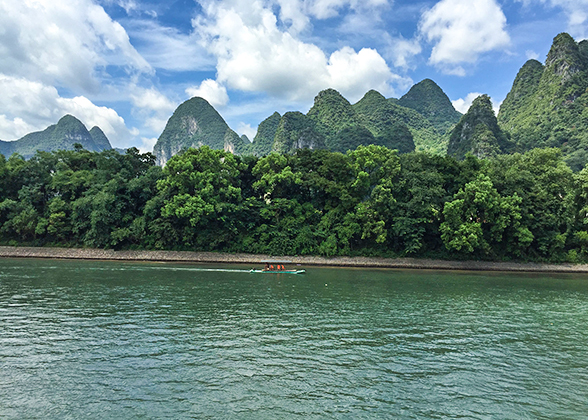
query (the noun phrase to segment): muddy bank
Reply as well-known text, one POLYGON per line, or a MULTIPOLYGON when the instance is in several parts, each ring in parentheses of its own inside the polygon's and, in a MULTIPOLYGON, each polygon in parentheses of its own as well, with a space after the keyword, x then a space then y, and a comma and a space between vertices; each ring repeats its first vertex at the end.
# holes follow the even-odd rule
MULTIPOLYGON (((306 266, 319 265, 324 266, 394 268, 482 271, 548 272, 588 273, 588 264, 560 264, 514 263, 471 261, 455 261, 403 258, 394 259, 382 258, 354 257, 337 257, 331 258, 308 256, 287 256, 279 258, 290 260, 294 263, 306 266)), ((107 260, 173 262, 232 263, 259 264, 260 260, 278 258, 266 255, 212 253, 206 252, 168 251, 120 251, 93 249, 46 248, 28 247, 14 247, 2 246, 0 250, 0 257, 11 258, 37 258, 107 260)))

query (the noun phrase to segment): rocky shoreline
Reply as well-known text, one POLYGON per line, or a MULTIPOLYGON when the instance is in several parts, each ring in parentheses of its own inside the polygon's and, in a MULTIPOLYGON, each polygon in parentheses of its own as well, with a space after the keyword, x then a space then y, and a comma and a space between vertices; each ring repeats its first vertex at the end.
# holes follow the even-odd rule
MULTIPOLYGON (((307 266, 324 266, 415 269, 448 270, 481 271, 543 272, 564 273, 588 273, 588 264, 552 264, 470 261, 452 261, 425 259, 401 258, 337 257, 330 258, 314 256, 285 256, 280 258, 290 260, 295 264, 307 266)), ((173 251, 145 251, 129 250, 121 251, 79 248, 56 248, 0 246, 0 258, 39 258, 136 261, 171 262, 212 263, 231 263, 258 264, 262 260, 279 258, 275 256, 248 254, 232 254, 205 252, 173 251)))

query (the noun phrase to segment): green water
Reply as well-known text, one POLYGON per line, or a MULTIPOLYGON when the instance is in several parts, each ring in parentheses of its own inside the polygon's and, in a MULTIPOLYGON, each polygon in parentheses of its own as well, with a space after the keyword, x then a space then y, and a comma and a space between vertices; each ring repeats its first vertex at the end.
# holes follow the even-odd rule
POLYGON ((243 266, 228 266, 0 259, 0 419, 188 419, 586 419, 588 415, 588 276, 308 268, 306 275, 249 274, 243 266))

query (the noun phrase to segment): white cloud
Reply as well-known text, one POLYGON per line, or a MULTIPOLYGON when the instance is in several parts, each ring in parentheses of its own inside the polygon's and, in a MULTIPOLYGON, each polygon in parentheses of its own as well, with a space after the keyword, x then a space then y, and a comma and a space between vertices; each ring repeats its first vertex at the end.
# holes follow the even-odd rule
POLYGON ((537 60, 539 58, 539 54, 532 50, 527 50, 525 53, 528 60, 535 59, 533 60, 537 60))
POLYGON ((206 79, 197 87, 191 87, 186 89, 186 93, 191 97, 201 97, 205 99, 214 107, 221 107, 226 105, 229 101, 229 99, 226 88, 214 80, 210 79, 206 79))
MULTIPOLYGON (((226 8, 234 9, 248 26, 260 24, 259 19, 263 10, 275 10, 282 26, 290 33, 294 35, 312 27, 312 19, 323 20, 339 16, 342 10, 350 9, 349 15, 368 14, 372 21, 377 18, 377 11, 392 2, 388 0, 252 0, 248 1, 236 0, 228 0, 223 2, 226 8)), ((211 4, 210 0, 203 0, 199 3, 211 4)))
POLYGON ((474 100, 482 94, 478 92, 473 92, 468 94, 465 98, 462 98, 452 101, 452 103, 455 109, 463 114, 467 112, 471 105, 474 100))
POLYGON ((441 0, 432 8, 424 12, 419 23, 419 30, 428 41, 435 44, 430 57, 429 62, 447 72, 457 74, 465 74, 464 69, 458 64, 476 62, 480 54, 508 46, 511 40, 505 29, 506 23, 506 18, 499 4, 494 0, 441 0))
POLYGON ((364 48, 357 52, 348 46, 332 53, 326 66, 328 85, 338 90, 352 102, 359 100, 368 90, 373 89, 377 90, 385 94, 391 92, 390 83, 393 80, 402 85, 406 82, 411 84, 412 80, 409 81, 396 75, 392 74, 388 66, 385 61, 375 49, 364 48))
POLYGON ((171 112, 167 117, 163 117, 155 115, 145 119, 144 123, 146 127, 150 129, 154 133, 161 134, 163 131, 171 114, 171 112))
POLYGON ((30 124, 26 122, 21 118, 15 117, 11 119, 4 114, 0 114, 0 139, 5 140, 15 140, 31 132, 36 131, 39 129, 37 126, 30 124))
MULTIPOLYGON (((483 94, 476 92, 470 92, 466 97, 462 99, 462 98, 452 101, 452 103, 455 109, 463 114, 465 114, 469 109, 473 101, 478 97, 483 94)), ((501 101, 495 104, 492 100, 492 105, 495 115, 497 115, 499 111, 500 106, 503 102, 501 101)))
POLYGON ((228 88, 249 92, 263 92, 275 97, 287 98, 291 100, 306 100, 313 97, 319 90, 331 87, 339 90, 351 100, 371 89, 377 89, 386 94, 393 92, 392 85, 406 80, 393 74, 377 51, 367 48, 362 49, 358 52, 349 47, 344 47, 328 55, 316 45, 299 40, 293 33, 279 29, 278 20, 272 9, 263 7, 257 1, 245 12, 241 12, 243 8, 251 3, 240 0, 235 0, 231 2, 209 3, 205 9, 207 15, 193 21, 196 30, 203 36, 204 44, 211 53, 217 57, 217 81, 228 88))
POLYGON ((184 34, 173 28, 158 25, 156 22, 148 20, 136 20, 128 23, 126 27, 133 38, 134 45, 149 64, 154 68, 175 71, 194 71, 214 69, 215 61, 199 43, 196 34, 184 34))
POLYGON ((101 6, 96 5, 90 0, 70 0, 66 2, 45 0, 30 0, 26 1, 0 1, 0 59, 0 73, 12 76, 26 75, 27 79, 50 85, 58 85, 76 92, 93 92, 99 90, 98 71, 104 70, 107 65, 123 66, 129 70, 144 72, 151 72, 149 64, 139 55, 130 42, 127 34, 121 25, 111 19, 101 6))
POLYGON ((255 136, 257 132, 257 127, 253 127, 249 124, 244 123, 240 122, 237 128, 236 132, 240 135, 246 135, 249 139, 251 142, 255 136))
POLYGON ((139 149, 141 153, 152 152, 153 152, 153 150, 154 146, 158 139, 156 138, 151 138, 141 137, 141 145, 137 148, 139 149))
POLYGON ((394 66, 406 69, 410 68, 410 62, 411 58, 421 53, 422 49, 418 39, 414 39, 408 40, 401 37, 400 38, 390 39, 389 41, 390 47, 387 54, 393 59, 394 66))
POLYGON ((177 107, 178 104, 170 99, 154 87, 148 88, 144 88, 136 86, 129 87, 131 101, 134 106, 133 113, 135 117, 139 117, 143 122, 144 127, 153 132, 148 135, 159 134, 163 131, 170 116, 177 107))
POLYGON ((33 131, 43 130, 50 125, 55 123, 66 114, 70 114, 79 119, 90 129, 94 126, 99 126, 104 132, 113 146, 130 145, 133 135, 128 130, 122 117, 118 115, 116 111, 110 108, 98 106, 85 97, 81 96, 70 98, 61 97, 55 88, 21 78, 12 77, 0 74, 0 139, 7 140, 15 140, 33 131))
POLYGON ((155 88, 144 89, 146 88, 135 88, 136 92, 131 93, 131 98, 132 102, 136 107, 166 113, 171 113, 178 106, 155 88))

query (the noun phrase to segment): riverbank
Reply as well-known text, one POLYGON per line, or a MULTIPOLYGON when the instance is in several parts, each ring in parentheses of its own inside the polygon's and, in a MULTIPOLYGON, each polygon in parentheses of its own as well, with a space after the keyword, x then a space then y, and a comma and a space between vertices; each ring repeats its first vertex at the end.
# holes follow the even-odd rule
MULTIPOLYGON (((314 256, 286 256, 279 259, 285 259, 304 266, 324 266, 386 268, 421 269, 444 270, 487 271, 540 272, 579 273, 588 273, 588 264, 552 264, 470 261, 452 261, 425 259, 403 258, 337 257, 330 258, 314 256)), ((18 247, 0 246, 0 258, 40 258, 63 259, 108 260, 135 261, 172 262, 258 264, 262 260, 279 258, 274 256, 265 255, 178 251, 120 251, 95 249, 50 248, 32 247, 18 247)))

